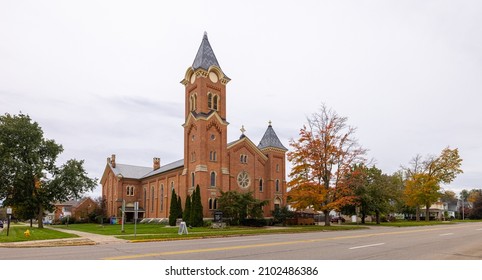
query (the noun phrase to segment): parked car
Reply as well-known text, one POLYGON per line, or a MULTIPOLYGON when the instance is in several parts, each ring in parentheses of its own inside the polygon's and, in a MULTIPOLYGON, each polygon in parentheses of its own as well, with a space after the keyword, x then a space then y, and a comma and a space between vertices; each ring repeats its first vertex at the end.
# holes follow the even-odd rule
POLYGON ((346 220, 342 217, 338 216, 339 217, 332 217, 331 220, 332 223, 338 223, 339 220, 344 223, 345 221, 346 220))

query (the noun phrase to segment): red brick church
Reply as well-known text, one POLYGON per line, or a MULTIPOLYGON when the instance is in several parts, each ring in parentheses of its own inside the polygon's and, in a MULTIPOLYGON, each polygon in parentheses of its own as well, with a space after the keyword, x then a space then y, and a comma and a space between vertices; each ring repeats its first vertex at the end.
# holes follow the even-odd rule
POLYGON ((187 194, 192 194, 197 184, 200 186, 204 218, 212 218, 217 206, 217 199, 222 191, 252 192, 255 198, 270 201, 264 208, 265 217, 271 216, 272 209, 285 205, 284 196, 286 190, 285 171, 285 154, 287 150, 281 142, 270 123, 258 146, 244 134, 244 128, 239 139, 227 142, 227 131, 228 127, 226 101, 226 85, 230 80, 221 69, 205 33, 193 63, 187 70, 181 83, 185 86, 185 121, 183 125, 184 131, 184 159, 162 165, 159 157, 154 158, 152 167, 135 166, 116 162, 116 154, 107 159, 107 164, 101 179, 102 195, 106 202, 107 216, 119 216, 123 199, 126 203, 127 219, 133 218, 133 204, 137 201, 140 207, 139 214, 140 218, 168 218, 172 189, 181 197, 183 208, 187 194))

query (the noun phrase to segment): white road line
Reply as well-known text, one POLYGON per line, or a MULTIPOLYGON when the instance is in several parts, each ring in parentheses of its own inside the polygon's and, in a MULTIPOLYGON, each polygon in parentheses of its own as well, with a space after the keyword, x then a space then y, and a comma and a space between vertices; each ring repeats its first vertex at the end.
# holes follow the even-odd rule
POLYGON ((372 244, 360 246, 348 248, 351 250, 354 249, 358 249, 362 248, 371 247, 383 245, 386 243, 378 243, 376 244, 372 244))
POLYGON ((452 235, 455 233, 447 233, 443 234, 438 235, 440 236, 445 236, 452 235))
POLYGON ((240 242, 255 241, 262 240, 258 238, 259 239, 252 239, 230 240, 219 241, 209 242, 209 244, 226 243, 233 243, 240 242))

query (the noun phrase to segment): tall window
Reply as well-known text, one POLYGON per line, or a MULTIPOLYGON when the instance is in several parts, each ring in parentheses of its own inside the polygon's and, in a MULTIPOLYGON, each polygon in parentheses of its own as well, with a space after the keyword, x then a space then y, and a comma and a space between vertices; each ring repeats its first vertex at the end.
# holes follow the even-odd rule
POLYGON ((210 151, 210 161, 217 161, 217 153, 214 151, 210 151))
POLYGON ((263 180, 261 177, 259 180, 259 191, 262 192, 263 190, 263 180))
POLYGON ((164 186, 165 185, 161 184, 160 189, 160 211, 163 211, 164 197, 164 186))
POLYGON ((197 108, 197 96, 195 93, 191 95, 190 100, 190 109, 191 111, 195 111, 197 108))
POLYGON ((145 186, 143 190, 143 196, 144 194, 143 199, 143 205, 144 209, 147 209, 147 189, 145 186))
POLYGON ((195 174, 193 171, 191 174, 191 186, 194 187, 195 185, 195 174))
POLYGON ((216 174, 213 170, 210 175, 211 186, 214 187, 216 186, 216 174))
POLYGON ((213 102, 213 109, 217 111, 218 109, 218 96, 216 95, 214 95, 213 102))
POLYGON ((275 183, 275 191, 277 192, 281 191, 279 189, 279 180, 277 179, 275 183))
POLYGON ((212 93, 208 93, 208 109, 212 109, 213 97, 212 93))
POLYGON ((155 191, 154 186, 151 186, 151 203, 150 201, 151 207, 151 212, 154 212, 154 203, 155 191))
POLYGON ((171 193, 174 189, 174 183, 175 182, 171 181, 171 193))

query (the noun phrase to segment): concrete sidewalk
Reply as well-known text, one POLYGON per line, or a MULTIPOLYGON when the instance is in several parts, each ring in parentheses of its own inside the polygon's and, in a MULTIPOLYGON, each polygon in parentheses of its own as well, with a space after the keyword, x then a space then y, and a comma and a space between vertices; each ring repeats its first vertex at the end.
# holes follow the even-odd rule
POLYGON ((101 244, 123 243, 127 243, 127 240, 119 239, 112 236, 103 235, 84 232, 66 229, 53 228, 48 226, 44 227, 50 229, 72 234, 78 235, 80 237, 72 238, 57 239, 45 240, 40 240, 17 242, 12 242, 0 243, 0 248, 24 248, 47 247, 74 246, 94 245, 101 244))

